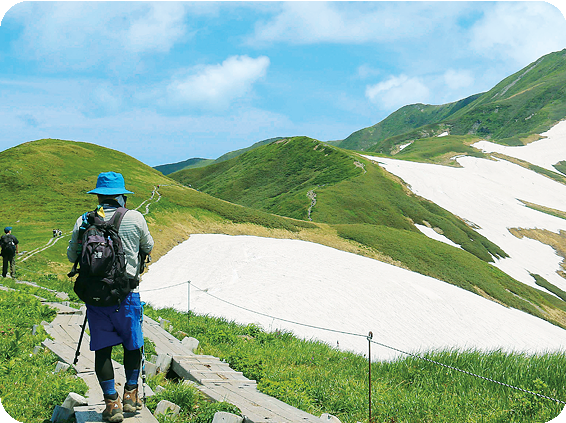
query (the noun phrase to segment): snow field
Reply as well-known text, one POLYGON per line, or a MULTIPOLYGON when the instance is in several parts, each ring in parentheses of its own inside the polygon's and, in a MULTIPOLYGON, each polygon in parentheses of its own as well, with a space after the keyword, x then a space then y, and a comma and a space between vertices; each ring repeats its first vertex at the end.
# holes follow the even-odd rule
MULTIPOLYGON (((193 312, 224 317, 242 324, 255 323, 269 330, 288 330, 305 339, 317 339, 344 350, 367 354, 367 333, 372 330, 375 341, 409 352, 415 352, 449 348, 518 351, 536 353, 563 350, 564 330, 538 318, 497 304, 472 293, 438 280, 368 258, 305 241, 211 234, 192 236, 152 265, 144 276, 140 288, 142 299, 155 307, 171 307, 186 312, 189 299, 188 286, 184 284, 165 289, 155 290, 190 280, 193 285, 190 292, 190 307, 193 312), (321 330, 282 321, 275 318, 362 335, 355 336, 321 330), (218 300, 209 293, 229 302, 273 317, 262 316, 218 300)), ((376 360, 389 360, 401 356, 396 351, 373 345, 372 358, 376 360)))

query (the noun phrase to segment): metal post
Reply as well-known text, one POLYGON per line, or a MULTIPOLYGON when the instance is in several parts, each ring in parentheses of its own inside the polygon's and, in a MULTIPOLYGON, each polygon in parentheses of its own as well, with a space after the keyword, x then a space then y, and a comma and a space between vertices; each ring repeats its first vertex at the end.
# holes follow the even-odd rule
POLYGON ((190 321, 190 289, 191 283, 190 279, 187 283, 188 288, 187 299, 188 297, 187 315, 188 320, 187 322, 189 325, 190 321))
POLYGON ((372 410, 371 406, 372 400, 372 389, 371 366, 371 341, 373 337, 373 333, 370 331, 367 338, 368 340, 368 369, 369 367, 368 376, 368 383, 369 387, 368 392, 368 398, 369 396, 368 405, 369 414, 368 423, 372 423, 372 410))

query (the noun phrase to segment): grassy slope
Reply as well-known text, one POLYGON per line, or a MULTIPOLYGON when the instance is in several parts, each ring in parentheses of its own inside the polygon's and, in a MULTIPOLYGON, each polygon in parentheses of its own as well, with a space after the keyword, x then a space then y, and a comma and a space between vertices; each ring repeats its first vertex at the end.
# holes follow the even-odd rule
POLYGON ((300 219, 306 219, 309 202, 306 196, 307 191, 320 185, 332 184, 361 173, 363 171, 354 165, 355 159, 350 155, 312 139, 305 137, 297 137, 278 141, 252 150, 234 159, 200 169, 185 170, 169 175, 174 179, 186 185, 190 184, 211 195, 228 201, 274 213, 300 219))
MULTIPOLYGON (((111 170, 122 172, 126 181, 126 187, 135 193, 128 196, 128 207, 134 209, 150 197, 155 185, 162 185, 161 190, 168 190, 166 197, 151 207, 148 219, 151 228, 156 228, 153 234, 157 241, 156 251, 158 255, 164 253, 179 241, 187 239, 164 230, 168 226, 195 220, 194 216, 202 216, 202 221, 225 225, 234 221, 252 222, 268 228, 281 228, 285 230, 295 230, 296 226, 289 220, 233 205, 181 186, 150 167, 122 153, 91 144, 57 140, 41 140, 23 144, 0 153, 0 189, 3 194, 0 199, 0 225, 14 226, 14 233, 20 241, 20 251, 30 251, 43 246, 52 238, 52 228, 60 228, 66 235, 70 232, 78 216, 96 205, 96 196, 84 194, 95 186, 98 173, 111 170)), ((38 281, 46 271, 59 276, 60 281, 67 280, 64 276, 70 267, 66 258, 66 242, 68 238, 64 238, 52 247, 19 264, 19 268, 29 279, 38 281)), ((59 290, 64 286, 53 286, 59 290)))
MULTIPOLYGON (((179 185, 152 169, 121 153, 89 144, 60 141, 37 141, 0 153, 2 190, 11 194, 0 198, 1 224, 12 223, 24 249, 29 250, 44 245, 51 237, 51 229, 58 226, 68 232, 79 213, 92 208, 94 198, 83 193, 94 186, 99 171, 118 170, 125 175, 127 187, 137 193, 129 198, 131 208, 148 198, 154 185, 160 184, 161 200, 151 206, 147 219, 156 242, 155 259, 194 232, 214 232, 297 238, 316 241, 344 249, 358 245, 352 252, 368 254, 372 243, 361 239, 366 245, 345 241, 334 235, 338 230, 346 237, 354 239, 360 223, 331 225, 294 220, 232 204, 179 185)), ((310 412, 333 412, 349 423, 362 419, 365 408, 363 401, 363 359, 346 353, 338 353, 326 346, 288 338, 283 350, 290 350, 289 354, 281 354, 282 348, 271 335, 262 335, 253 328, 253 341, 246 343, 227 327, 217 327, 209 317, 199 317, 199 323, 187 329, 175 322, 176 327, 188 331, 196 329, 194 336, 201 340, 205 352, 219 355, 252 377, 256 369, 263 371, 261 389, 310 412), (320 390, 317 386, 332 386, 332 395, 320 390), (339 368, 345 378, 335 378, 339 368), (278 353, 264 349, 268 346, 278 353), (345 381, 338 386, 336 380, 345 381)), ((426 421, 431 416, 446 416, 446 421, 459 421, 472 410, 476 417, 491 415, 509 421, 509 417, 537 419, 557 414, 558 410, 526 397, 505 392, 485 391, 483 387, 466 383, 452 383, 453 377, 407 360, 391 365, 375 364, 374 401, 390 392, 388 403, 397 398, 409 398, 384 408, 381 400, 374 404, 375 415, 399 420, 426 421), (485 407, 473 405, 477 396, 494 399, 485 407), (417 419, 412 419, 416 411, 420 413, 417 419), (439 391, 436 385, 445 387, 439 391)), ((553 395, 564 376, 543 374, 539 365, 561 369, 561 357, 518 359, 479 354, 463 355, 465 365, 483 368, 489 363, 508 370, 528 367, 534 371, 509 381, 531 389, 535 378, 541 378, 548 387, 542 390, 553 395)), ((71 292, 71 286, 62 275, 70 269, 65 256, 65 241, 19 264, 19 275, 49 287, 71 292)), ((27 390, 13 390, 11 373, 43 375, 54 360, 51 355, 27 359, 32 342, 21 350, 22 359, 0 365, 0 397, 13 399, 12 407, 26 413, 30 411, 20 405, 23 400, 15 394, 27 390)), ((463 267, 473 256, 433 241, 423 244, 424 238, 412 229, 395 229, 371 224, 377 235, 393 231, 394 243, 417 246, 452 263, 454 250, 464 255, 463 267)), ((33 410, 37 415, 25 421, 41 421, 63 394, 70 389, 68 383, 49 379, 49 402, 40 404, 33 410)), ((539 300, 531 296, 533 289, 518 294, 543 307, 553 306, 544 294, 539 300)), ((14 337, 0 337, 0 350, 11 347, 14 337)), ((7 296, 12 308, 23 310, 14 299, 7 296)), ((439 354, 438 359, 460 365, 457 361, 439 354)), ((317 206, 323 212, 324 192, 318 191, 321 199, 317 206)), ((13 316, 2 320, 2 325, 14 325, 13 316)), ((483 261, 475 259, 475 265, 487 268, 483 261)), ((382 181, 384 193, 393 188, 382 181)), ((186 322, 186 315, 178 314, 177 320, 186 322)), ((339 183, 321 190, 339 188, 339 183)), ((350 181, 360 181, 362 174, 350 181)))
MULTIPOLYGON (((546 131, 554 124, 566 116, 566 89, 563 83, 566 77, 566 49, 543 57, 502 81, 488 92, 470 97, 459 102, 439 106, 423 105, 410 105, 402 108, 374 126, 358 131, 340 143, 341 147, 356 150, 370 151, 387 155, 394 154, 398 146, 410 141, 427 138, 419 145, 430 151, 436 149, 443 150, 435 144, 445 144, 446 140, 435 136, 447 130, 454 136, 465 136, 451 153, 458 153, 473 141, 465 138, 472 135, 476 141, 483 138, 509 145, 521 145, 536 134, 546 131)), ((445 154, 446 150, 438 153, 445 154)))
MULTIPOLYGON (((479 97, 482 94, 477 94, 459 101, 442 105, 436 105, 414 104, 405 106, 391 114, 387 118, 373 126, 355 132, 338 144, 341 148, 364 151, 378 143, 380 144, 385 140, 391 137, 409 132, 429 124, 441 122, 479 97)), ((434 132, 441 133, 444 128, 436 127, 434 132)))

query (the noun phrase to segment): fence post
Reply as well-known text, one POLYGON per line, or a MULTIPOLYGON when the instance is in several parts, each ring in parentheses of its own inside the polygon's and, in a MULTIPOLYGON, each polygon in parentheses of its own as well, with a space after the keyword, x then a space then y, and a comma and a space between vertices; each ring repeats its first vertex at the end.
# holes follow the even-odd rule
POLYGON ((370 331, 367 338, 368 340, 368 387, 369 385, 368 394, 368 423, 372 423, 372 404, 371 406, 372 398, 372 389, 371 366, 371 341, 373 337, 373 333, 370 331))
POLYGON ((187 322, 189 326, 190 320, 190 291, 191 283, 190 279, 187 283, 188 288, 187 299, 188 297, 187 313, 187 317, 188 321, 187 322))

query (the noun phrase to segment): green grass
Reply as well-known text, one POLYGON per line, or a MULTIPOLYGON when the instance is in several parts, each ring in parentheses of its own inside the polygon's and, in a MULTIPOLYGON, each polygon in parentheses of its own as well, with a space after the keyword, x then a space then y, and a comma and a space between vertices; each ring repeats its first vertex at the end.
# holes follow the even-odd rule
POLYGON ((72 370, 52 374, 58 360, 54 354, 44 349, 34 355, 32 353, 35 346, 40 344, 47 336, 40 323, 44 320, 51 321, 55 316, 55 311, 43 305, 34 297, 25 293, 0 291, 0 395, 2 405, 9 415, 21 422, 41 422, 51 418, 54 407, 62 403, 70 391, 84 395, 87 387, 82 380, 75 377, 72 370), (40 325, 36 335, 32 336, 33 325, 40 325))
MULTIPOLYGON (((323 413, 334 414, 344 423, 367 421, 368 405, 368 363, 366 358, 352 353, 340 351, 320 342, 298 339, 290 332, 266 332, 254 325, 240 325, 224 319, 192 314, 188 324, 187 315, 170 309, 148 309, 147 314, 156 319, 160 316, 171 321, 174 328, 200 340, 198 352, 213 355, 225 360, 236 370, 243 372, 246 377, 256 380, 261 391, 317 416, 323 413)), ((557 416, 563 407, 559 404, 479 379, 413 357, 404 357, 393 361, 372 363, 372 406, 374 422, 405 422, 409 423, 432 422, 546 422, 557 416)), ((563 400, 563 387, 566 381, 566 355, 559 353, 531 356, 498 351, 484 352, 470 351, 439 351, 422 353, 427 358, 525 389, 563 400)), ((373 350, 382 346, 372 345, 373 350)))
POLYGON ((557 287, 553 284, 551 283, 541 276, 536 274, 531 274, 535 279, 536 284, 546 289, 550 292, 551 292, 560 298, 564 301, 566 301, 566 292, 557 287))

